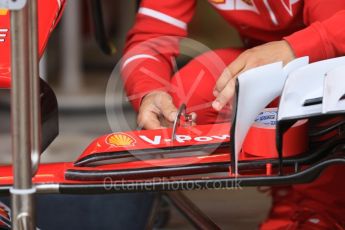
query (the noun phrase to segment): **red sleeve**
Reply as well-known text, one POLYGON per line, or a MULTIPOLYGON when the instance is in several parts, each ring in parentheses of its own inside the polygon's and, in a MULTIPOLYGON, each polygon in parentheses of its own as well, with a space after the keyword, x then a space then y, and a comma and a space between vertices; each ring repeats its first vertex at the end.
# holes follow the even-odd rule
POLYGON ((304 24, 308 27, 284 38, 290 45, 294 51, 296 57, 309 56, 311 62, 313 62, 338 56, 345 55, 345 0, 305 0, 304 13, 304 24))
POLYGON ((195 0, 166 0, 162 1, 152 0, 143 0, 138 11, 134 25, 128 34, 126 43, 125 52, 122 62, 122 76, 127 94, 135 109, 139 108, 141 100, 147 93, 156 90, 168 90, 172 69, 171 61, 179 52, 179 38, 187 36, 187 25, 194 13, 195 4, 195 0))

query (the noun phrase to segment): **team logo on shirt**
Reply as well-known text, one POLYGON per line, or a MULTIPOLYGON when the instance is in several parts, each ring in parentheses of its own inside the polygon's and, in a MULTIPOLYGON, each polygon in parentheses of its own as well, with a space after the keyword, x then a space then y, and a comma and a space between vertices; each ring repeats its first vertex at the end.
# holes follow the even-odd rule
POLYGON ((249 5, 253 5, 253 4, 252 0, 241 0, 244 2, 249 5))
MULTIPOLYGON (((229 10, 246 11, 250 11, 259 14, 259 11, 255 4, 254 0, 209 0, 214 6, 220 10, 229 10)), ((279 0, 275 0, 274 4, 277 4, 282 5, 284 10, 291 16, 293 16, 293 5, 301 1, 302 0, 280 0, 280 3, 279 2, 279 0)), ((272 15, 274 13, 271 8, 271 4, 273 4, 273 3, 268 3, 268 1, 267 0, 265 5, 267 9, 267 10, 271 11, 272 15)))
POLYGON ((221 10, 234 10, 253 11, 251 12, 259 13, 259 12, 253 0, 210 0, 211 3, 214 4, 215 7, 221 10))
POLYGON ((7 15, 8 11, 7 9, 0 9, 0 16, 5 15, 7 15))
POLYGON ((301 0, 281 0, 281 2, 286 11, 288 12, 290 16, 294 16, 293 15, 292 5, 300 1, 301 0))
POLYGON ((218 4, 225 3, 225 0, 211 0, 212 3, 218 4))

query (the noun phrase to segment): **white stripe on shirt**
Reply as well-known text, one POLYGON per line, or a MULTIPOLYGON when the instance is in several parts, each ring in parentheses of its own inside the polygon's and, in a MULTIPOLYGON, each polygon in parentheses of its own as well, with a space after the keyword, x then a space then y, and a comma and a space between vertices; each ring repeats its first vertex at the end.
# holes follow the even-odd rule
POLYGON ((175 26, 185 30, 187 29, 187 24, 184 22, 180 20, 158 11, 147 8, 141 7, 138 12, 139 13, 148 16, 152 17, 159 20, 175 26))
POLYGON ((151 55, 145 54, 137 54, 139 55, 135 55, 125 60, 122 66, 122 70, 123 69, 131 62, 135 60, 144 58, 151 59, 157 61, 158 61, 160 60, 155 57, 151 55))

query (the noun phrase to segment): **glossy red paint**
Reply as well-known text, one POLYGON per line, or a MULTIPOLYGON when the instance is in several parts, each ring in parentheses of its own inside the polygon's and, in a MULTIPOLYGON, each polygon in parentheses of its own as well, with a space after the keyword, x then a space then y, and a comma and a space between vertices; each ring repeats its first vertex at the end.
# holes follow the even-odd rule
MULTIPOLYGON (((229 162, 231 160, 228 145, 230 141, 229 133, 230 127, 230 123, 222 123, 224 124, 193 126, 188 128, 180 127, 177 133, 177 139, 173 142, 164 140, 169 139, 172 131, 171 129, 133 131, 109 134, 99 137, 88 146, 84 152, 78 159, 85 157, 109 152, 117 153, 130 150, 154 150, 161 149, 164 154, 164 148, 168 147, 173 148, 187 146, 193 146, 197 149, 202 146, 213 144, 227 144, 210 155, 196 156, 190 156, 143 160, 135 160, 118 163, 99 165, 91 167, 77 167, 71 162, 66 162, 43 164, 40 165, 37 175, 33 179, 34 184, 51 183, 84 184, 92 183, 89 181, 73 181, 65 179, 65 172, 70 169, 81 171, 99 171, 140 169, 144 169, 156 167, 179 166, 194 164, 202 165, 200 164, 229 162), (116 137, 111 140, 111 137, 116 137)), ((0 186, 9 185, 13 183, 12 170, 11 166, 0 167, 0 186)), ((255 156, 243 153, 239 157, 239 161, 250 161, 270 158, 270 155, 264 156, 255 156)), ((103 181, 94 181, 94 183, 103 183, 103 181)))
POLYGON ((93 156, 97 157, 97 155, 107 153, 119 153, 142 150, 148 151, 150 150, 162 149, 162 153, 164 153, 164 149, 170 149, 179 147, 183 147, 214 144, 215 145, 221 145, 222 143, 226 143, 230 141, 230 136, 229 132, 230 128, 230 123, 223 123, 219 124, 201 125, 190 127, 179 127, 177 131, 176 140, 171 141, 172 132, 172 128, 153 130, 143 130, 123 132, 114 133, 102 136, 93 141, 85 150, 77 160, 77 162, 89 157, 93 156))
MULTIPOLYGON (((136 169, 140 169, 154 167, 158 165, 163 166, 176 166, 185 165, 189 163, 198 164, 229 162, 230 160, 230 153, 222 153, 206 156, 183 157, 181 158, 159 159, 150 160, 146 161, 136 161, 113 164, 105 165, 94 167, 76 167, 71 163, 64 162, 56 163, 41 164, 38 171, 37 175, 33 179, 34 184, 41 184, 43 183, 48 184, 57 183, 78 184, 99 183, 103 183, 103 181, 78 181, 66 180, 64 175, 65 175, 66 170, 71 169, 83 171, 89 171, 87 170, 98 171, 113 170, 136 169)), ((10 166, 4 166, 0 168, 1 173, 0 178, 0 186, 9 185, 13 184, 12 167, 10 166)), ((250 160, 265 159, 261 158, 245 155, 241 155, 239 160, 250 160)))
MULTIPOLYGON (((46 46, 49 36, 57 24, 62 14, 65 4, 65 0, 38 0, 39 36, 39 55, 42 55, 46 46)), ((0 67, 0 88, 10 88, 11 82, 11 56, 10 19, 10 11, 1 11, 0 16, 0 67)))

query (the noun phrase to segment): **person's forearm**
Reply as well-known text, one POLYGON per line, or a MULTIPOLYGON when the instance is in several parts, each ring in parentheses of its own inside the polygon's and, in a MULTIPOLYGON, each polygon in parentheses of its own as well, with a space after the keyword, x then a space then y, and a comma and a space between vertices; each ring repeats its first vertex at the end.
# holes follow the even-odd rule
POLYGON ((313 62, 326 59, 335 57, 345 55, 345 27, 343 26, 345 21, 345 10, 343 10, 338 12, 330 18, 323 21, 316 21, 306 28, 284 38, 288 42, 292 48, 296 57, 309 56, 310 58, 310 62, 313 62))
POLYGON ((170 66, 163 62, 157 60, 153 60, 148 58, 149 59, 142 59, 139 63, 139 60, 135 63, 130 64, 122 70, 122 77, 124 82, 124 86, 128 96, 129 100, 132 104, 136 111, 138 111, 142 100, 145 95, 153 91, 159 90, 162 91, 169 91, 170 76, 171 76, 170 66))
POLYGON ((181 37, 187 36, 187 24, 191 19, 194 11, 195 1, 173 0, 165 1, 143 0, 137 15, 135 23, 128 35, 121 69, 126 91, 129 98, 136 110, 138 110, 143 97, 150 92, 158 90, 163 91, 167 91, 169 87, 172 70, 172 61, 179 52, 179 41, 181 37))

